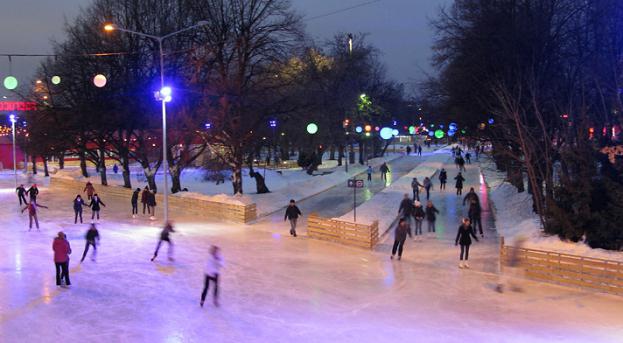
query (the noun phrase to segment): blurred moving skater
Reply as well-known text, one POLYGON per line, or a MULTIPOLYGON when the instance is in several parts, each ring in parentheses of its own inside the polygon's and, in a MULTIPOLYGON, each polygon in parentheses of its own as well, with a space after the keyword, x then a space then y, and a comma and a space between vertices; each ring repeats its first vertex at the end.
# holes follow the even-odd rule
POLYGON ((20 185, 20 186, 16 188, 16 192, 18 197, 19 203, 20 206, 25 205, 28 203, 25 196, 26 192, 26 189, 25 189, 23 184, 20 185))
POLYGON ((390 258, 393 259, 398 251, 398 260, 400 260, 402 254, 405 241, 406 241, 407 235, 411 236, 410 232, 409 225, 405 219, 406 218, 401 218, 395 232, 395 240, 392 249, 392 254, 390 258))
POLYGON ((224 262, 223 258, 220 253, 220 248, 216 246, 212 245, 210 249, 210 254, 206 263, 204 272, 205 272, 204 288, 201 294, 201 299, 200 306, 203 307, 207 293, 208 293, 210 281, 214 284, 213 299, 213 303, 217 308, 219 305, 218 299, 219 285, 219 273, 220 269, 224 267, 224 262))
POLYGON ((299 216, 303 216, 300 210, 296 205, 294 199, 291 199, 285 213, 284 218, 284 222, 287 218, 290 222, 290 227, 291 225, 290 233, 292 236, 297 237, 296 230, 297 221, 299 216))
POLYGON ((90 224, 89 231, 88 229, 84 239, 86 239, 85 248, 82 257, 80 261, 82 263, 84 260, 86 256, 89 249, 89 246, 92 245, 93 247, 93 252, 91 258, 92 261, 95 261, 97 249, 97 247, 95 247, 99 244, 100 236, 99 238, 99 233, 95 225, 96 224, 90 224))
POLYGON ((39 230, 39 226, 37 214, 37 207, 45 208, 49 208, 46 206, 37 204, 35 200, 31 200, 31 202, 27 204, 27 206, 23 208, 21 212, 23 213, 26 209, 28 209, 29 219, 29 232, 32 228, 33 218, 36 225, 37 230, 39 230))
POLYGON ((170 239, 170 233, 175 232, 171 223, 172 222, 167 222, 161 232, 159 241, 158 242, 152 258, 151 257, 151 261, 154 261, 157 256, 162 243, 164 241, 168 243, 168 259, 173 262, 173 244, 171 240, 170 239))

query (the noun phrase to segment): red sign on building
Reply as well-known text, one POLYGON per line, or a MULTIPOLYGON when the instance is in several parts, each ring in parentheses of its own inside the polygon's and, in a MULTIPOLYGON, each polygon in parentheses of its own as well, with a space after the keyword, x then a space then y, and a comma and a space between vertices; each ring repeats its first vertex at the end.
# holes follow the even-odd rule
POLYGON ((0 102, 0 111, 32 111, 36 110, 37 104, 34 102, 24 102, 10 101, 6 101, 4 102, 0 102))

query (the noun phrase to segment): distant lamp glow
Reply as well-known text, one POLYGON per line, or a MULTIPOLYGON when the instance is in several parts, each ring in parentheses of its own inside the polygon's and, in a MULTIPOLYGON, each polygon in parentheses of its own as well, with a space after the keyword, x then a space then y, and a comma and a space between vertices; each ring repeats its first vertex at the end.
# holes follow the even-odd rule
POLYGON ((366 132, 365 135, 366 137, 370 137, 370 132, 366 132))
POLYGON ((114 31, 115 29, 114 25, 110 24, 106 24, 104 27, 104 30, 110 32, 110 31, 114 31))
POLYGON ((409 126, 408 128, 409 134, 413 135, 414 134, 416 133, 416 130, 414 126, 409 126))
POLYGON ((370 132, 372 130, 372 126, 370 125, 365 125, 365 126, 364 128, 366 132, 370 132))
POLYGON ((52 84, 57 85, 61 83, 61 77, 59 76, 53 76, 51 79, 52 84))
POLYGON ((394 136, 398 136, 399 134, 399 130, 395 129, 392 130, 392 135, 394 136))
POLYGON ((453 137, 455 135, 456 131, 448 131, 447 135, 450 137, 453 137))
POLYGON ((211 127, 212 124, 210 123, 206 123, 205 126, 206 129, 211 129, 212 125, 211 127))
POLYGON ((11 114, 9 117, 11 123, 14 123, 12 124, 16 123, 16 118, 14 114, 11 114))
POLYGON ((375 131, 378 131, 376 132, 380 131, 381 128, 377 126, 375 127, 375 131))
POLYGON ((430 131, 429 130, 428 136, 433 137, 434 136, 434 132, 430 131))
POLYGON ((269 125, 271 128, 275 128, 277 125, 277 121, 275 120, 271 120, 269 121, 269 125))
POLYGON ((166 102, 170 102, 172 99, 172 91, 171 87, 166 86, 166 87, 161 88, 160 93, 160 99, 166 102))
POLYGON ((357 126, 355 129, 356 133, 361 133, 363 130, 364 129, 360 126, 357 126))
POLYGON ((314 135, 312 134, 316 134, 318 132, 318 128, 317 124, 313 123, 309 123, 306 128, 308 133, 314 135))
POLYGON ((443 138, 445 135, 444 131, 439 129, 434 132, 434 136, 439 139, 443 138))
POLYGON ((380 130, 380 137, 385 140, 388 140, 392 138, 393 136, 393 131, 392 129, 388 127, 385 127, 380 130))
POLYGON ((17 88, 18 84, 18 80, 13 76, 6 76, 3 82, 5 88, 9 90, 13 90, 17 88))
POLYGON ((462 129, 461 132, 461 134, 465 134, 466 132, 466 130, 462 129))
POLYGON ((486 124, 484 123, 480 123, 479 127, 482 131, 483 130, 486 128, 486 124))
POLYGON ((364 93, 363 92, 360 96, 360 99, 365 99, 366 98, 366 94, 364 93))
POLYGON ((489 124, 492 125, 494 124, 494 119, 493 118, 489 118, 488 121, 489 124))
POLYGON ((105 86, 107 82, 107 80, 105 76, 101 74, 97 74, 93 79, 93 83, 96 87, 101 88, 105 86))
POLYGON ((42 84, 42 80, 36 80, 36 84, 42 84))

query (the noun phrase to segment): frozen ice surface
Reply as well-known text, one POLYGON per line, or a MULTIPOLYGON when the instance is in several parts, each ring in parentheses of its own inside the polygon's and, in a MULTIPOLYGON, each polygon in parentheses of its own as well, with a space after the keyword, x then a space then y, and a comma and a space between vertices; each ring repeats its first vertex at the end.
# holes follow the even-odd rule
MULTIPOLYGON (((402 261, 390 261, 387 242, 372 252, 299 237, 290 238, 286 224, 267 221, 251 226, 200 222, 184 213, 172 213, 178 231, 171 236, 175 246, 175 262, 166 261, 166 245, 155 263, 149 261, 158 238, 161 223, 142 216, 134 220, 130 216, 129 200, 106 199, 99 228, 102 239, 96 262, 78 263, 83 249, 87 224, 74 225, 71 202, 78 190, 42 188, 39 202, 51 207, 40 211, 41 231, 27 232, 27 214, 19 214, 11 177, 1 176, 0 184, 0 342, 358 342, 620 342, 623 334, 623 298, 526 281, 526 292, 498 294, 492 289, 498 277, 488 269, 491 244, 472 247, 472 270, 459 270, 456 266, 457 250, 444 235, 415 243, 409 241, 402 261), (221 308, 216 308, 208 301, 203 309, 199 307, 203 266, 210 244, 221 245, 227 264, 221 276, 221 308), (55 286, 51 247, 52 239, 60 229, 66 232, 74 250, 70 262, 72 289, 60 289, 55 286)), ((447 205, 457 200, 448 198, 447 205)))

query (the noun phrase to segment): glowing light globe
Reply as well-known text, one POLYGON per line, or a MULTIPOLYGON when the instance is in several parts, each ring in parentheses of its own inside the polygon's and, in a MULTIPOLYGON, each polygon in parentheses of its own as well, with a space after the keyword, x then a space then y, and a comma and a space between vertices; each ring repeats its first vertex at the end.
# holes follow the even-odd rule
POLYGON ((456 131, 458 129, 458 125, 457 124, 453 122, 454 123, 450 123, 448 127, 451 131, 452 130, 456 131))
POLYGON ((314 123, 309 123, 306 128, 306 129, 308 133, 313 135, 313 134, 317 133, 318 129, 318 126, 314 123))
POLYGON ((370 125, 365 125, 364 129, 366 132, 370 132, 372 130, 372 126, 370 125))
POLYGON ((398 136, 399 135, 399 131, 397 129, 393 129, 392 131, 392 135, 394 136, 398 136))
POLYGON ((433 137, 434 136, 434 132, 433 131, 429 131, 428 136, 433 137))
POLYGON ((488 121, 489 124, 492 125, 494 124, 494 119, 493 118, 489 118, 488 121))
POLYGON ((412 135, 416 133, 416 130, 414 126, 409 126, 409 129, 408 127, 409 134, 413 134, 412 135))
POLYGON ((384 128, 380 129, 380 135, 382 139, 387 140, 391 139, 393 136, 393 131, 391 128, 387 127, 382 127, 384 128))
POLYGON ((105 76, 101 74, 97 74, 93 79, 93 83, 96 87, 101 88, 105 86, 107 82, 107 80, 105 76))
POLYGON ((455 135, 456 131, 448 131, 448 133, 447 133, 449 137, 453 137, 455 135))
POLYGON ((61 77, 59 76, 53 76, 51 79, 52 84, 57 85, 61 83, 61 77))
POLYGON ((442 130, 437 130, 434 132, 434 136, 439 139, 443 138, 445 135, 444 131, 442 130))
POLYGON ((9 90, 13 90, 17 88, 18 84, 18 80, 13 76, 7 76, 4 80, 4 82, 3 83, 5 88, 9 90))
POLYGON ((355 130, 357 133, 361 133, 363 130, 364 129, 360 126, 357 126, 355 129, 355 130))

